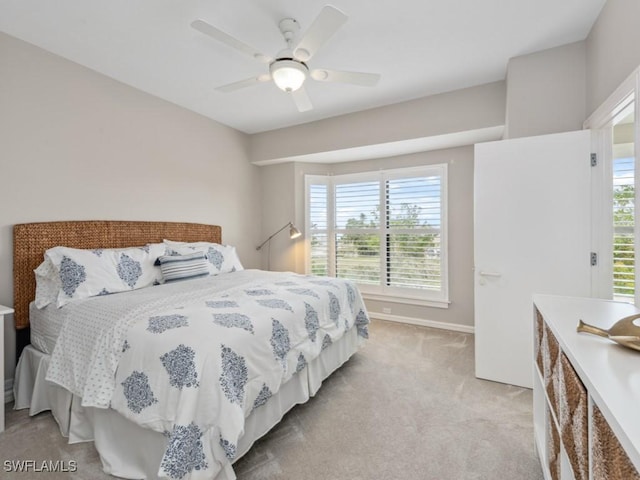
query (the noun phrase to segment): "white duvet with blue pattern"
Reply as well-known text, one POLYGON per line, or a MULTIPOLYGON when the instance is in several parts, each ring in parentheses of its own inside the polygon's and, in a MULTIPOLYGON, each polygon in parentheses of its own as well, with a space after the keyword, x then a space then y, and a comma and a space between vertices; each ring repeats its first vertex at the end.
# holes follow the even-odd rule
POLYGON ((234 460, 238 441, 243 433, 245 419, 254 409, 259 408, 288 380, 351 328, 356 328, 360 337, 368 337, 368 317, 359 291, 350 281, 281 273, 247 270, 183 282, 181 286, 167 285, 151 287, 144 293, 131 292, 93 299, 99 311, 109 310, 114 298, 124 295, 114 314, 98 315, 86 333, 88 305, 75 305, 78 319, 69 321, 64 326, 53 354, 47 378, 83 397, 83 405, 113 408, 133 422, 167 435, 168 444, 158 472, 160 478, 183 479, 214 478, 225 462, 234 460))

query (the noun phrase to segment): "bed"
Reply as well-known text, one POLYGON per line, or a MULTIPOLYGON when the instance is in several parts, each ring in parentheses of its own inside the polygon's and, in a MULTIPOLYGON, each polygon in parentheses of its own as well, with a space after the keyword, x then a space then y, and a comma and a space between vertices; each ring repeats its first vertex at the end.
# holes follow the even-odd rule
MULTIPOLYGON (((233 463, 249 450, 252 444, 276 424, 289 409, 316 394, 323 380, 350 358, 368 336, 368 317, 359 292, 353 283, 339 279, 235 268, 222 269, 223 261, 213 262, 215 250, 204 257, 213 274, 201 274, 202 260, 196 246, 222 243, 220 226, 187 223, 83 221, 24 224, 14 226, 14 316, 17 330, 30 328, 31 344, 24 348, 17 365, 14 389, 16 409, 29 408, 31 416, 49 409, 70 443, 93 440, 106 472, 122 478, 234 479, 233 463), (34 270, 42 261, 44 252, 61 245, 100 256, 104 251, 128 262, 119 274, 132 288, 118 293, 104 289, 87 297, 71 298, 76 293, 61 289, 65 304, 36 307, 34 270), (137 278, 144 278, 144 269, 131 279, 131 259, 119 249, 144 246, 139 254, 154 257, 161 247, 164 254, 156 260, 169 280, 171 262, 181 261, 200 274, 176 282, 151 282, 145 288, 133 288, 137 278)), ((74 288, 88 284, 91 270, 85 272, 65 254, 58 269, 67 272, 70 261, 74 288)))

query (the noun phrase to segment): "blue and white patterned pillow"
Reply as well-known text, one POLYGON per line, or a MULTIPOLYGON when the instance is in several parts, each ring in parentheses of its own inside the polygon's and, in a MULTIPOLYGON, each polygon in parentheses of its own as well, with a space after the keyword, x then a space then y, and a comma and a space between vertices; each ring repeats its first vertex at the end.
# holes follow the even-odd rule
POLYGON ((158 258, 162 274, 165 282, 170 282, 178 280, 183 280, 201 277, 209 275, 209 264, 203 252, 193 252, 193 253, 182 255, 165 255, 158 258))
POLYGON ((241 263, 235 248, 233 246, 207 242, 178 242, 164 239, 164 242, 167 247, 168 254, 180 255, 201 252, 205 254, 209 263, 209 274, 214 275, 242 270, 244 269, 241 263))
POLYGON ((162 282, 162 276, 160 267, 155 265, 155 260, 165 253, 166 247, 162 244, 150 244, 144 247, 135 247, 123 249, 104 249, 86 250, 59 246, 45 251, 45 261, 50 261, 54 268, 59 284, 56 300, 56 305, 60 307, 72 301, 94 296, 114 293, 147 287, 162 282))

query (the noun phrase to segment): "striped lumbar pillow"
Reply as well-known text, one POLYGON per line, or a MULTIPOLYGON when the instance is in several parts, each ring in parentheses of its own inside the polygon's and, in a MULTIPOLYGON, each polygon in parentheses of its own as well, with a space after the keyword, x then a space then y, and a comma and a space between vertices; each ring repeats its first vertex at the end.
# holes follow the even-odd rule
POLYGON ((158 258, 162 274, 165 282, 195 278, 209 275, 208 262, 203 252, 194 252, 196 253, 181 255, 165 255, 158 258))

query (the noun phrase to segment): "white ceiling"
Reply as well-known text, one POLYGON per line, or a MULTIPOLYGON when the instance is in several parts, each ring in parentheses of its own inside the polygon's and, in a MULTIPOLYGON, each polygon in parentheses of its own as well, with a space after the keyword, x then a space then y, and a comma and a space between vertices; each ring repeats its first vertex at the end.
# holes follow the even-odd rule
POLYGON ((315 109, 299 113, 290 97, 269 82, 231 93, 217 92, 214 87, 264 73, 268 67, 192 29, 189 24, 198 17, 271 56, 286 46, 277 26, 282 17, 295 17, 304 32, 325 4, 324 0, 0 0, 0 30, 132 86, 248 133, 260 132, 504 79, 508 58, 585 39, 606 0, 332 0, 331 4, 346 13, 349 19, 309 62, 309 67, 380 73, 382 78, 375 88, 309 80, 305 85, 315 109))

